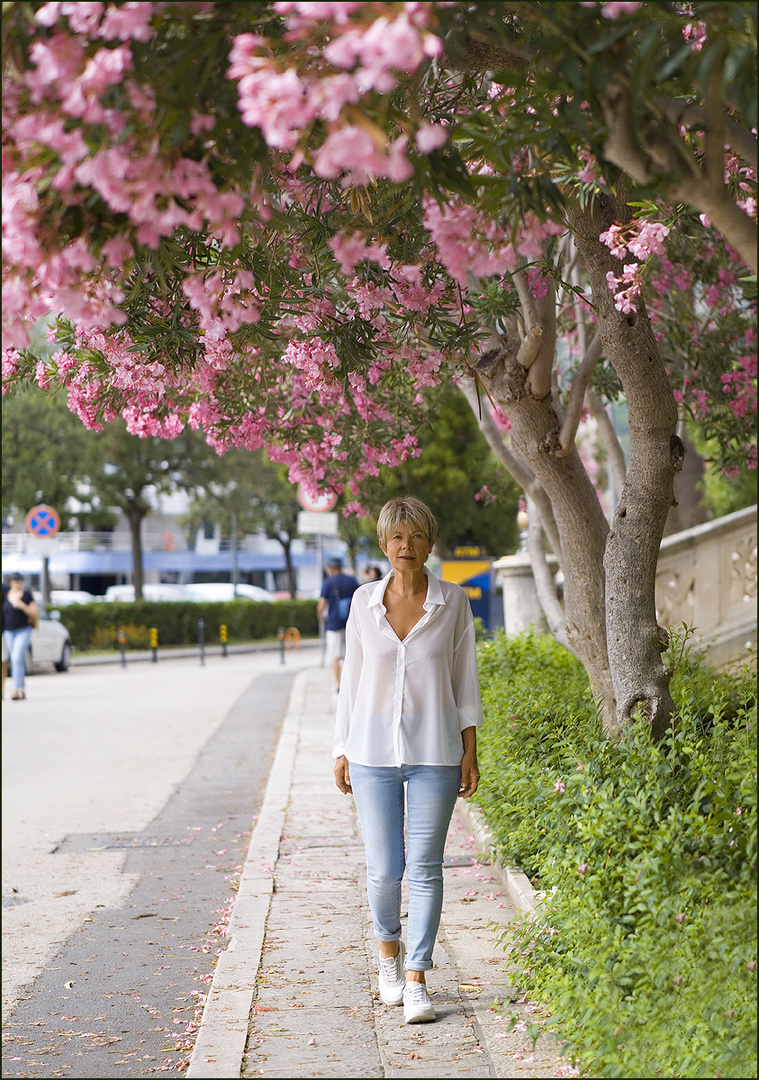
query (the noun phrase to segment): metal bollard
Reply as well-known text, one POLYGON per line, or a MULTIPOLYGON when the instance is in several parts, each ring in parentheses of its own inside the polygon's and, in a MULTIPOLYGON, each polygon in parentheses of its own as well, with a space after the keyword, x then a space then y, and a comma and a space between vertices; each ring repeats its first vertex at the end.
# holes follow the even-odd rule
POLYGON ((222 656, 225 657, 227 656, 227 643, 228 637, 227 626, 224 624, 222 624, 219 631, 220 635, 220 639, 222 647, 222 656))
POLYGON ((157 654, 158 636, 157 628, 154 627, 150 629, 150 643, 153 653, 151 662, 156 663, 158 658, 157 654))
POLYGON ((125 668, 127 667, 126 658, 126 639, 124 630, 120 630, 118 636, 118 640, 121 656, 121 666, 125 668))
POLYGON ((285 632, 283 627, 280 627, 278 633, 279 640, 280 644, 280 648, 281 664, 285 665, 285 632))
POLYGON ((198 637, 200 657, 200 662, 201 666, 205 666, 204 645, 205 647, 204 634, 204 630, 205 626, 204 621, 201 617, 198 621, 198 637))

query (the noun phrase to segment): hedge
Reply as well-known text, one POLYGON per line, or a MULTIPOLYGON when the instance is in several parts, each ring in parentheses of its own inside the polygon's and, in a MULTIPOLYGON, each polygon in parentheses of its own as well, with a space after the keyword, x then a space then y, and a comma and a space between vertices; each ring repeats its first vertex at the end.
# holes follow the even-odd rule
POLYGON ((82 651, 101 650, 117 646, 119 632, 124 631, 127 648, 146 648, 149 644, 151 627, 157 630, 159 647, 198 644, 198 620, 203 618, 205 642, 209 645, 220 642, 220 626, 226 625, 229 642, 241 642, 277 637, 279 630, 295 627, 303 637, 319 635, 315 601, 303 600, 276 601, 271 603, 237 600, 228 602, 157 602, 139 601, 70 605, 60 609, 62 624, 68 629, 74 648, 82 651))
POLYGON ((654 746, 643 723, 617 744, 604 737, 582 667, 548 636, 499 637, 480 649, 480 671, 486 720, 479 737, 482 780, 476 797, 504 862, 522 866, 544 898, 532 916, 520 918, 499 933, 521 991, 545 1007, 544 1026, 562 1038, 567 1056, 583 1075, 618 1077, 756 1077, 756 679, 750 675, 723 677, 672 649, 669 662, 677 668, 671 684, 677 708, 676 733, 654 746))

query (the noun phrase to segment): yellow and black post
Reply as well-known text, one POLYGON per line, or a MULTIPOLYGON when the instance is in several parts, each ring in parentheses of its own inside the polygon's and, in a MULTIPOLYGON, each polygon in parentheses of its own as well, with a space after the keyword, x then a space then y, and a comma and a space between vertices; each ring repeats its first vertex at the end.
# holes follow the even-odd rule
POLYGON ((220 640, 222 647, 222 656, 225 657, 227 656, 227 651, 228 629, 225 624, 221 624, 219 631, 220 636, 220 640))
POLYGON ((158 636, 158 631, 156 627, 152 627, 150 630, 150 644, 152 651, 152 662, 156 663, 158 658, 157 654, 158 636))

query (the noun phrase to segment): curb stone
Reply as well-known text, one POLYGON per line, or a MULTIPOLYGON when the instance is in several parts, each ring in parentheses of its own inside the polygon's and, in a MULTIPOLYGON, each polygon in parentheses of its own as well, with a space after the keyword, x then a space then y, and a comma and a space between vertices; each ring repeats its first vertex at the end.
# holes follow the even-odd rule
POLYGON ((227 931, 228 947, 219 957, 186 1076, 209 1078, 239 1077, 248 1034, 248 1027, 274 882, 273 870, 276 862, 290 790, 301 716, 304 710, 306 682, 302 674, 295 681, 260 812, 252 833, 242 875, 227 931))
POLYGON ((527 877, 521 869, 504 864, 496 853, 482 811, 459 800, 457 807, 460 816, 466 823, 489 863, 496 871, 512 903, 521 911, 534 912, 541 894, 536 893, 527 877))

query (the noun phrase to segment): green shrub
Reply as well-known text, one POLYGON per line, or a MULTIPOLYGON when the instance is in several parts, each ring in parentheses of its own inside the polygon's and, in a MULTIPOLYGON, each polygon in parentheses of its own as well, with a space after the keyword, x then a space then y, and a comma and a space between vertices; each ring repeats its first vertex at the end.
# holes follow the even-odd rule
POLYGON ((486 721, 479 740, 483 779, 477 796, 503 860, 521 865, 547 897, 534 915, 504 930, 502 937, 524 991, 550 1009, 550 1026, 565 1040, 568 1053, 586 1074, 604 1076, 744 1077, 756 1075, 756 719, 753 678, 719 677, 684 654, 672 683, 679 722, 665 745, 653 746, 643 724, 617 745, 604 737, 581 666, 548 636, 525 635, 515 639, 500 637, 481 649, 481 678, 486 721))
MULTIPOLYGON (((226 624, 229 642, 243 642, 277 637, 280 628, 296 627, 303 637, 317 636, 316 602, 305 600, 276 601, 272 603, 258 603, 242 600, 222 603, 160 602, 137 601, 117 603, 95 603, 67 606, 61 609, 61 621, 68 630, 75 648, 80 651, 116 647, 119 630, 138 626, 157 629, 159 646, 195 645, 198 641, 198 619, 204 619, 204 637, 207 645, 218 643, 220 626, 226 624)), ((127 635, 127 648, 143 648, 148 646, 132 636, 127 635)))
POLYGON ((147 649, 150 645, 150 628, 145 626, 136 626, 132 624, 125 624, 117 628, 113 626, 96 626, 93 633, 92 644, 92 649, 103 650, 119 647, 119 637, 122 632, 126 649, 147 649))

